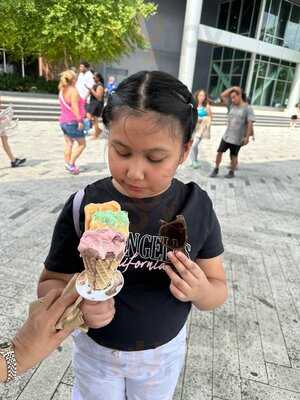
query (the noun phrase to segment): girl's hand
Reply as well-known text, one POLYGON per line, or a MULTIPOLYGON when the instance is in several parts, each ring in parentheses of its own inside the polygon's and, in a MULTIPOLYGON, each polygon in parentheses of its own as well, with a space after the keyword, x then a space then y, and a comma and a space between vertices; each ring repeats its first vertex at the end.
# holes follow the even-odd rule
POLYGON ((74 291, 67 294, 61 295, 63 289, 53 289, 46 295, 29 315, 27 320, 17 333, 12 341, 14 345, 17 364, 17 373, 20 374, 31 368, 41 361, 59 346, 62 341, 71 333, 73 329, 67 328, 57 331, 55 327, 67 307, 74 303, 78 297, 78 293, 74 291))
POLYGON ((178 272, 179 276, 169 265, 164 268, 171 280, 170 289, 171 293, 179 300, 185 302, 199 302, 204 295, 208 292, 210 284, 206 276, 198 264, 192 261, 180 251, 173 252, 168 252, 168 257, 178 272))
POLYGON ((104 301, 99 302, 93 301, 84 300, 81 304, 80 308, 83 313, 84 320, 88 327, 96 329, 101 328, 107 325, 111 322, 113 318, 115 313, 114 300, 112 297, 111 299, 104 301))

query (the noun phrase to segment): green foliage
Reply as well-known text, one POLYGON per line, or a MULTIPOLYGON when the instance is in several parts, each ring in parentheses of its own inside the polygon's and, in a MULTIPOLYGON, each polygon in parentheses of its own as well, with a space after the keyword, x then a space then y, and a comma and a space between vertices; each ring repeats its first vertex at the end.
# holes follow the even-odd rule
POLYGON ((48 93, 57 94, 58 90, 58 81, 52 80, 47 82, 44 78, 40 77, 37 78, 29 77, 22 78, 19 74, 10 74, 0 73, 0 90, 8 91, 29 92, 33 92, 48 93))
POLYGON ((124 54, 128 54, 137 47, 142 48, 147 47, 147 43, 141 32, 140 24, 143 18, 147 18, 155 13, 156 7, 153 3, 140 0, 0 0, 0 18, 1 22, 0 39, 0 44, 14 54, 15 58, 19 59, 22 55, 36 55, 40 54, 49 61, 64 60, 65 66, 77 62, 82 58, 92 61, 114 61, 124 54))

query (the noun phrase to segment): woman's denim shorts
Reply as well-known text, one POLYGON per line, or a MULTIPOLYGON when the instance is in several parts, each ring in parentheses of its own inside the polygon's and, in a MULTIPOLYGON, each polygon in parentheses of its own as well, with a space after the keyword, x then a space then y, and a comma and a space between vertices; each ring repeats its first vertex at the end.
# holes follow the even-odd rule
POLYGON ((73 139, 82 138, 86 137, 85 136, 85 133, 83 129, 78 129, 78 123, 76 122, 71 122, 69 123, 64 123, 60 124, 62 130, 64 134, 68 136, 73 139))

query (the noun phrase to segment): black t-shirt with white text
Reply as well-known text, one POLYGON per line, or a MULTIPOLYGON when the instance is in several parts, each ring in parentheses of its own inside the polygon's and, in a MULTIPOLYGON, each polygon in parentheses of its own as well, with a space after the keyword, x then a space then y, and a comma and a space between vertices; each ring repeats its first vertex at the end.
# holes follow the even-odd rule
MULTIPOLYGON (((124 286, 115 299, 116 312, 113 320, 109 325, 100 329, 90 329, 88 335, 99 344, 114 349, 126 351, 151 349, 166 343, 174 338, 186 322, 191 306, 191 302, 181 302, 172 295, 169 289, 170 279, 163 269, 164 264, 167 260, 167 250, 160 240, 159 234, 160 220, 170 221, 180 214, 184 215, 188 230, 188 238, 185 249, 186 254, 193 260, 213 258, 221 254, 223 249, 220 227, 211 202, 206 192, 193 182, 185 184, 174 178, 170 187, 163 193, 154 197, 143 199, 133 199, 122 194, 113 186, 111 178, 105 178, 87 186, 80 210, 80 228, 84 231, 84 205, 91 203, 101 203, 113 200, 117 201, 123 210, 128 212, 130 224, 130 232, 125 254, 119 267, 125 281, 124 286)), ((52 239, 50 250, 45 262, 46 269, 54 272, 70 274, 81 272, 84 268, 82 260, 77 249, 79 243, 79 239, 75 231, 72 212, 74 193, 66 203, 56 223, 52 239)))

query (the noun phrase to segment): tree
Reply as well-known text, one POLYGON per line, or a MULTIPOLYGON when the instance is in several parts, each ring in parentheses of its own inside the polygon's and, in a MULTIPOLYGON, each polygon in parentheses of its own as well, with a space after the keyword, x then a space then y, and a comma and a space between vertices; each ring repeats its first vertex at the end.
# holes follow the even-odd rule
POLYGON ((116 60, 124 54, 130 54, 136 47, 145 48, 147 43, 141 31, 140 24, 142 18, 147 18, 156 12, 156 7, 153 3, 140 0, 0 0, 0 16, 1 20, 0 43, 14 54, 15 58, 19 59, 25 55, 42 56, 52 63, 63 59, 66 68, 82 58, 99 62, 116 60))
POLYGON ((0 36, 0 46, 8 50, 12 58, 16 60, 19 60, 27 56, 35 55, 37 50, 38 42, 38 38, 37 34, 39 22, 41 22, 38 18, 38 14, 34 0, 0 0, 0 19, 1 23, 0 36))

